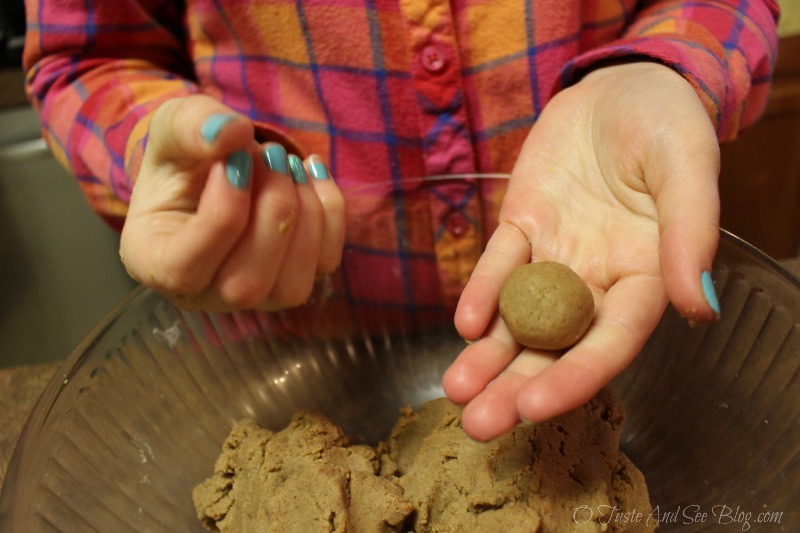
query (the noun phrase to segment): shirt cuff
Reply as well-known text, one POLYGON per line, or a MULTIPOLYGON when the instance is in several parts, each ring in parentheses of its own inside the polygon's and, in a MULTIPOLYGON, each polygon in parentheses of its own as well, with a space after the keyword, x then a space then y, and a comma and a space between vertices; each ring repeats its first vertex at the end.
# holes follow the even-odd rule
MULTIPOLYGON (((562 68, 554 88, 554 93, 576 83, 590 71, 621 61, 630 62, 638 59, 657 62, 671 68, 686 79, 696 91, 710 118, 721 141, 735 138, 742 126, 742 114, 743 104, 751 88, 751 80, 745 59, 741 58, 740 65, 733 64, 735 57, 728 65, 719 58, 724 56, 724 51, 704 49, 693 43, 674 38, 646 39, 619 40, 605 47, 592 50, 577 56, 562 68)), ((766 104, 766 97, 755 102, 757 109, 749 109, 748 115, 760 116, 766 104)))

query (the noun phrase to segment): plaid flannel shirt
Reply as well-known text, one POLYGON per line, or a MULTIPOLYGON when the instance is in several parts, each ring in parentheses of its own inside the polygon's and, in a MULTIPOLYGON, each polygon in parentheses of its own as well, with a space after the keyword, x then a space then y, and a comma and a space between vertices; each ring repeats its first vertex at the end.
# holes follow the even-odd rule
POLYGON ((253 120, 262 140, 278 140, 301 154, 320 153, 345 192, 350 207, 347 249, 333 288, 343 307, 335 314, 349 322, 377 311, 409 315, 415 323, 452 308, 480 253, 503 192, 502 181, 462 179, 420 184, 409 178, 430 175, 510 172, 525 136, 551 95, 603 61, 643 55, 671 66, 694 86, 722 140, 732 139, 761 114, 766 104, 777 45, 775 0, 491 0, 184 0, 139 0, 93 1, 27 0, 28 28, 25 55, 29 94, 42 119, 44 136, 58 159, 73 172, 93 208, 110 223, 120 226, 147 141, 148 118, 164 99, 200 92, 210 94, 253 120))

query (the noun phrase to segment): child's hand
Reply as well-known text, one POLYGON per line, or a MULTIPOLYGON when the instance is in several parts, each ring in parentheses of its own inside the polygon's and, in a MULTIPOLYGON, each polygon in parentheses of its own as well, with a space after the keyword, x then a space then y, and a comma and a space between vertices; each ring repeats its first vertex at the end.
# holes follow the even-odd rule
POLYGON ((209 97, 197 95, 168 101, 158 108, 151 121, 145 156, 135 184, 121 240, 120 254, 131 277, 157 290, 184 308, 212 310, 261 309, 270 310, 303 304, 310 296, 317 274, 332 272, 339 266, 344 238, 344 200, 321 160, 313 155, 303 163, 276 144, 259 145, 255 140, 252 122, 209 97))
POLYGON ((490 439, 513 427, 520 419, 537 422, 559 415, 587 401, 633 360, 658 322, 669 298, 679 312, 693 321, 712 321, 719 310, 708 273, 718 244, 719 199, 717 189, 719 150, 715 131, 695 91, 681 76, 661 65, 646 62, 611 66, 595 71, 551 101, 532 130, 516 163, 500 215, 500 223, 462 296, 456 315, 456 327, 466 339, 481 339, 467 347, 444 377, 445 391, 453 401, 467 404, 463 414, 464 429, 476 439, 490 439), (597 309, 594 322, 583 339, 563 355, 520 349, 495 313, 500 287, 515 266, 538 260, 558 261, 573 268, 592 288, 597 309))

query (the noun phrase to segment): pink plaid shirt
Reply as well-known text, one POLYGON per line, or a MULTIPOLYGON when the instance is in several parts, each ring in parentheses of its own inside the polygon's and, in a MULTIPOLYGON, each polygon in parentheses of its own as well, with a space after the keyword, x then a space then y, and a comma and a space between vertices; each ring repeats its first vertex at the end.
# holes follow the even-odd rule
POLYGON ((343 316, 357 321, 377 310, 409 316, 414 323, 453 307, 479 255, 504 188, 501 182, 463 179, 421 184, 408 180, 421 175, 510 172, 523 141, 550 96, 599 63, 611 59, 644 56, 670 65, 692 83, 723 141, 733 138, 761 114, 766 104, 777 45, 775 0, 491 0, 185 0, 124 0, 87 2, 51 0, 27 0, 28 28, 25 56, 31 100, 41 113, 44 135, 56 155, 74 174, 93 208, 109 222, 120 227, 146 143, 150 114, 165 99, 203 91, 253 120, 263 140, 278 140, 300 154, 320 153, 352 205, 343 267, 332 285, 343 316), (391 185, 389 194, 359 193, 353 188, 367 183, 391 185))

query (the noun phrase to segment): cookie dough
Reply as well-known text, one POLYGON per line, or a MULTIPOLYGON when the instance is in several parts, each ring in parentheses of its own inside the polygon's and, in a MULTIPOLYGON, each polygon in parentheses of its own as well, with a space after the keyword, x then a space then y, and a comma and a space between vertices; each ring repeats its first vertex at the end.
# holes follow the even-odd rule
POLYGON ((539 532, 653 531, 656 525, 645 520, 652 511, 644 476, 619 449, 619 435, 624 416, 621 404, 611 389, 605 389, 584 406, 544 424, 519 426, 491 442, 479 443, 466 438, 461 427, 461 409, 444 399, 426 403, 417 413, 406 408, 387 441, 379 447, 383 475, 396 477, 415 510, 408 530, 418 532, 539 532), (628 519, 635 511, 641 514, 641 520, 628 519))
POLYGON ((400 531, 412 508, 396 480, 378 475, 379 461, 373 448, 350 443, 341 430, 321 414, 298 411, 287 428, 276 433, 260 427, 255 420, 245 419, 236 425, 223 445, 222 452, 215 465, 213 476, 195 488, 192 496, 200 519, 208 530, 223 532, 272 532, 337 533, 354 532, 377 533, 400 531))
POLYGON ((572 346, 583 336, 592 321, 594 313, 594 300, 590 289, 577 274, 565 265, 554 262, 541 261, 524 265, 515 269, 508 278, 502 287, 499 299, 499 312, 515 340, 524 346, 535 349, 552 350, 560 350, 572 346))
POLYGON ((277 434, 261 428, 251 419, 238 424, 226 441, 212 477, 197 487, 193 495, 199 518, 210 531, 388 532, 547 532, 652 531, 656 524, 622 517, 651 515, 651 506, 643 475, 618 448, 623 415, 622 405, 611 390, 605 389, 584 406, 544 424, 520 426, 493 441, 481 444, 468 438, 461 427, 461 408, 442 398, 424 404, 418 411, 404 408, 389 437, 375 448, 350 443, 342 431, 321 415, 300 411, 286 429, 277 434))

